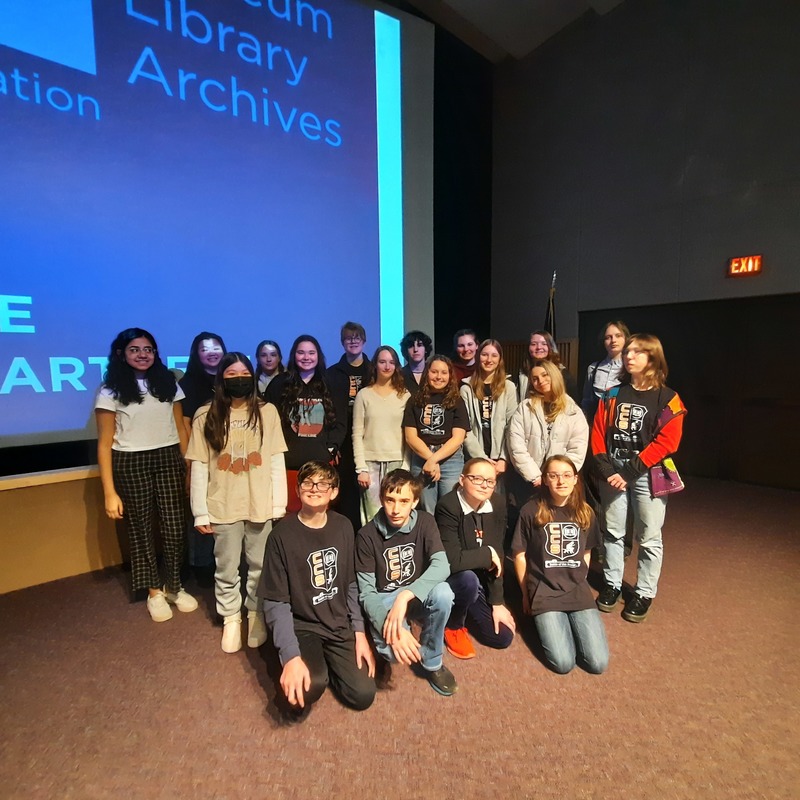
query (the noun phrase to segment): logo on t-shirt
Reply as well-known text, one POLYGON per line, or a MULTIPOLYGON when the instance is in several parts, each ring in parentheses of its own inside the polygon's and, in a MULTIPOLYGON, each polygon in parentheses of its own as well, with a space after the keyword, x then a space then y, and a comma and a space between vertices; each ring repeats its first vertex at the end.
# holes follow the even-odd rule
POLYGON ((490 393, 486 393, 481 403, 481 416, 484 425, 488 425, 491 421, 493 406, 493 399, 490 393))
POLYGON ((647 410, 645 406, 629 403, 618 403, 616 410, 616 417, 615 426, 619 431, 635 434, 641 431, 643 426, 647 410))
POLYGON ((389 583, 386 587, 387 592, 400 586, 409 582, 415 574, 415 565, 414 561, 415 543, 409 543, 385 549, 383 554, 386 567, 386 578, 389 583))
POLYGON ((444 431, 445 409, 443 405, 438 403, 425 404, 421 411, 420 420, 423 427, 420 433, 429 435, 440 436, 444 436, 444 431))
POLYGON ((544 525, 546 537, 545 549, 548 554, 554 557, 554 560, 545 559, 545 568, 559 567, 576 568, 580 567, 582 562, 577 557, 580 550, 580 528, 574 523, 551 522, 544 525))
POLYGON ((357 392, 360 390, 362 383, 362 375, 349 375, 349 402, 352 407, 357 392))
POLYGON ((298 402, 299 408, 299 418, 298 422, 292 425, 298 437, 303 437, 314 438, 320 435, 324 426, 325 413, 323 404, 321 399, 307 398, 299 398, 298 402))
POLYGON ((313 605, 317 605, 331 599, 338 594, 338 587, 333 585, 338 573, 338 551, 333 546, 312 552, 307 559, 311 573, 311 585, 316 590, 322 590, 316 595, 312 598, 313 605))
POLYGON ((230 420, 230 430, 244 430, 244 435, 235 437, 230 434, 224 450, 218 457, 216 467, 219 471, 231 473, 236 476, 262 466, 263 460, 261 455, 256 448, 247 453, 248 447, 257 447, 247 420, 230 420))

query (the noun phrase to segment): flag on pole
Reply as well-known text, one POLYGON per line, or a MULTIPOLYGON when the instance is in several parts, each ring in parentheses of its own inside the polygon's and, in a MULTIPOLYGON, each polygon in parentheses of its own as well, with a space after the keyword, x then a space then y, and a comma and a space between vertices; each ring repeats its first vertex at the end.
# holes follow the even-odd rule
POLYGON ((550 333, 555 342, 557 340, 556 331, 555 308, 555 295, 556 271, 554 269, 549 294, 545 319, 543 328, 550 333))

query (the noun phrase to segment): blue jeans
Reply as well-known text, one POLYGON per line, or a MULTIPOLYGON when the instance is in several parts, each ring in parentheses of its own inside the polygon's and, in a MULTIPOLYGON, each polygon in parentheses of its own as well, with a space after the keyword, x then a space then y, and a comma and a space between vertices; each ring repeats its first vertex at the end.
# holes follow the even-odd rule
MULTIPOLYGON (((424 476, 424 485, 420 505, 423 510, 433 514, 437 503, 456 486, 464 465, 463 451, 460 447, 459 450, 439 464, 440 468, 440 481, 434 482, 424 476)), ((421 474, 425 460, 415 453, 411 457, 411 473, 416 476, 421 474)))
POLYGON ((499 633, 495 633, 492 609, 487 600, 485 590, 477 573, 471 569, 450 574, 447 581, 454 593, 454 603, 447 627, 455 630, 466 627, 471 634, 483 645, 497 649, 503 649, 509 646, 513 640, 514 633, 504 625, 499 625, 499 633))
MULTIPOLYGON (((444 645, 443 640, 444 631, 453 603, 453 593, 448 584, 443 582, 433 587, 424 601, 414 598, 408 605, 407 618, 417 621, 421 624, 420 644, 421 648, 421 665, 425 670, 434 671, 441 668, 444 645)), ((382 632, 371 626, 373 640, 378 653, 391 663, 396 660, 392 649, 383 638, 382 632)), ((385 609, 389 611, 402 588, 381 595, 385 609)), ((409 629, 408 621, 404 621, 404 628, 409 629)))
POLYGON ((569 672, 579 663, 587 672, 599 674, 607 669, 609 658, 608 647, 602 620, 596 608, 572 612, 546 612, 535 616, 534 620, 538 635, 548 661, 554 670, 562 675, 569 672))
POLYGON ((608 485, 605 481, 600 480, 600 494, 605 518, 606 530, 604 535, 606 563, 604 569, 605 582, 616 589, 621 589, 624 567, 624 542, 628 505, 632 508, 634 524, 634 536, 639 544, 637 570, 636 593, 645 598, 655 598, 663 560, 662 528, 665 517, 667 497, 653 498, 650 491, 649 477, 646 472, 621 492, 608 485))

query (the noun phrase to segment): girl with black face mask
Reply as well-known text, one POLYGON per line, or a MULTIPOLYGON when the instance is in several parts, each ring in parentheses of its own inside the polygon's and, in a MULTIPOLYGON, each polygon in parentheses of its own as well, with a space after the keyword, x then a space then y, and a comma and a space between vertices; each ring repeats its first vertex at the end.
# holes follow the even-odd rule
POLYGON ((193 420, 192 433, 186 457, 191 463, 191 503, 195 527, 200 533, 214 536, 216 608, 224 622, 221 646, 225 653, 234 653, 243 647, 239 565, 244 551, 248 567, 245 602, 248 619, 247 646, 258 647, 266 641, 266 628, 256 595, 267 539, 274 519, 285 516, 287 489, 284 455, 286 448, 277 409, 258 397, 252 364, 244 353, 230 352, 220 360, 212 401, 199 409, 193 420))

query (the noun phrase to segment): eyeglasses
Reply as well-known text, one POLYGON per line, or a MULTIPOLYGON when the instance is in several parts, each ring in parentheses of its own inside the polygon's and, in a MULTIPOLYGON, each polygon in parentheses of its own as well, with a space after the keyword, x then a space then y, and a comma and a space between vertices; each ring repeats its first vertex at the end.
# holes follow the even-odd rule
POLYGON ((494 488, 497 482, 495 479, 487 478, 478 475, 472 474, 463 476, 468 479, 469 479, 472 484, 482 487, 494 488))
POLYGON ((147 346, 141 348, 137 346, 130 346, 126 348, 126 352, 132 355, 137 355, 140 353, 147 355, 154 355, 156 351, 155 348, 147 346))
POLYGON ((353 336, 348 336, 344 337, 343 341, 351 343, 360 343, 363 341, 361 335, 357 335, 353 336))
POLYGON ((300 488, 305 491, 311 491, 318 489, 322 492, 327 492, 333 488, 333 484, 328 481, 314 481, 306 479, 299 484, 300 488))
POLYGON ((548 480, 557 481, 555 480, 561 479, 568 480, 576 477, 575 473, 571 472, 555 473, 557 472, 547 472, 546 476, 548 480))

